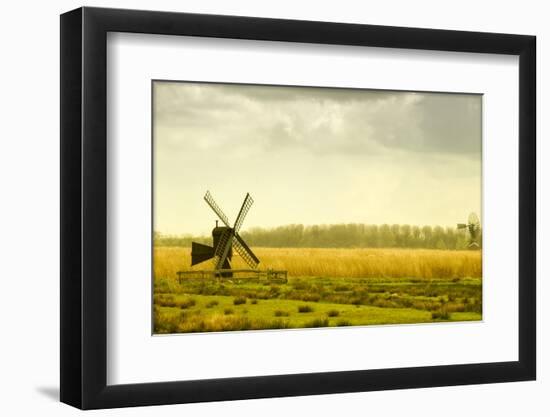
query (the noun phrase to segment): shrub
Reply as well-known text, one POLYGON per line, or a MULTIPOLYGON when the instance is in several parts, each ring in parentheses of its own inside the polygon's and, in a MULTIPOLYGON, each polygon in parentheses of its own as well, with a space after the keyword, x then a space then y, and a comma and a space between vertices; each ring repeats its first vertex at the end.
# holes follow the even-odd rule
POLYGON ((463 304, 459 303, 448 303, 450 304, 446 304, 445 308, 449 313, 456 312, 463 312, 465 311, 465 307, 463 304))
POLYGON ((339 316, 340 312, 337 310, 330 310, 327 312, 327 316, 330 317, 335 317, 339 316))
POLYGON ((211 308, 218 305, 220 303, 216 300, 212 300, 208 302, 205 306, 207 308, 211 308))
POLYGON ((351 300, 351 304, 352 304, 358 307, 359 306, 362 304, 362 299, 360 298, 355 298, 351 300))
POLYGON ((432 312, 432 316, 431 314, 433 320, 448 320, 450 319, 450 315, 448 311, 446 310, 440 310, 432 312))
POLYGON ((346 320, 339 320, 336 324, 336 326, 341 327, 348 326, 352 326, 352 323, 350 321, 346 320))
POLYGON ((225 315, 229 315, 234 313, 234 310, 230 308, 226 308, 225 310, 224 308, 224 313, 225 315))
POLYGON ((392 301, 385 299, 380 298, 378 299, 372 303, 373 306, 383 308, 395 308, 400 306, 396 303, 392 301))
POLYGON ((167 307, 177 307, 177 303, 174 301, 165 300, 161 300, 159 304, 160 306, 167 307))
POLYGON ((177 305, 173 295, 158 294, 154 296, 154 303, 164 307, 176 307, 177 305))
POLYGON ((327 327, 328 327, 329 323, 329 320, 325 318, 326 319, 322 319, 318 318, 305 323, 304 326, 304 327, 308 328, 327 327))
POLYGON ((271 285, 269 289, 269 298, 276 298, 280 293, 280 289, 279 287, 275 285, 271 285))
POLYGON ((275 310, 274 315, 277 317, 288 317, 290 315, 289 312, 281 310, 275 310))
POLYGON ((298 306, 298 312, 301 313, 305 313, 312 312, 314 311, 312 307, 308 305, 301 305, 303 306, 298 306))
POLYGON ((154 286, 154 292, 159 294, 162 293, 177 293, 180 291, 180 287, 176 280, 175 280, 160 277, 155 279, 154 286))
POLYGON ((220 315, 215 315, 208 318, 194 317, 180 325, 180 331, 187 332, 211 332, 220 331, 243 330, 248 330, 252 328, 252 323, 248 318, 237 316, 232 316, 228 317, 220 315))
POLYGON ((290 325, 288 321, 284 320, 276 319, 278 320, 255 320, 253 323, 255 329, 285 329, 290 327, 290 325))
POLYGON ((257 299, 253 299, 249 302, 252 304, 257 304, 258 302, 258 300, 257 299))
POLYGON ((191 298, 192 299, 187 299, 182 301, 177 304, 181 309, 186 309, 190 307, 192 307, 196 305, 196 301, 195 300, 191 298))
POLYGON ((296 279, 292 282, 292 287, 297 290, 308 290, 312 287, 311 286, 307 281, 308 280, 296 279))
POLYGON ((318 302, 321 298, 322 297, 318 294, 312 293, 305 293, 299 298, 303 301, 310 302, 318 302))
POLYGON ((243 297, 239 296, 239 297, 234 298, 233 303, 234 305, 238 305, 245 304, 247 300, 245 297, 243 297))
POLYGON ((465 311, 471 312, 482 313, 482 303, 480 299, 474 298, 465 303, 464 302, 465 311))

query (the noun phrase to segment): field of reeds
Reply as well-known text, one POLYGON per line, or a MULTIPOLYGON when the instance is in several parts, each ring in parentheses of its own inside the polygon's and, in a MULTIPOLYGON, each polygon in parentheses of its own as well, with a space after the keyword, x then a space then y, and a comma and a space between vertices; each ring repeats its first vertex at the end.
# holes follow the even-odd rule
MULTIPOLYGON (((381 277, 431 279, 464 278, 480 278, 482 274, 481 251, 462 250, 402 249, 351 249, 299 248, 254 248, 254 251, 261 261, 260 268, 269 268, 279 270, 287 270, 291 277, 336 277, 359 278, 377 278, 381 277)), ((191 267, 190 249, 181 247, 156 247, 154 258, 154 277, 174 278, 177 271, 209 269, 213 268, 207 262, 191 267)), ((233 268, 247 268, 236 255, 233 259, 233 268)))
MULTIPOLYGON (((414 249, 291 249, 255 248, 255 252, 261 260, 260 268, 288 270, 289 277, 288 283, 219 279, 177 279, 176 271, 210 269, 209 262, 190 268, 190 249, 177 247, 158 247, 154 253, 154 299, 153 313, 155 333, 174 333, 345 326, 360 325, 482 320, 482 307, 481 252, 414 249)), ((244 267, 235 255, 233 268, 244 267)))

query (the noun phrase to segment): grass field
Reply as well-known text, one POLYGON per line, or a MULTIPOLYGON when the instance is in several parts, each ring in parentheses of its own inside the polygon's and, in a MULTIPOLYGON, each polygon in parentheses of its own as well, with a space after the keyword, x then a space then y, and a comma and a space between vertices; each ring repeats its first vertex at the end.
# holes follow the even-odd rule
MULTIPOLYGON (((190 268, 190 249, 177 247, 154 248, 154 333, 171 333, 316 327, 482 320, 481 251, 449 251, 414 249, 289 249, 255 248, 255 252, 262 261, 260 267, 287 270, 290 278, 286 284, 275 284, 266 282, 184 279, 180 284, 176 278, 176 271, 207 269, 212 267, 207 263, 190 268)), ((234 268, 243 267, 234 256, 234 268)))

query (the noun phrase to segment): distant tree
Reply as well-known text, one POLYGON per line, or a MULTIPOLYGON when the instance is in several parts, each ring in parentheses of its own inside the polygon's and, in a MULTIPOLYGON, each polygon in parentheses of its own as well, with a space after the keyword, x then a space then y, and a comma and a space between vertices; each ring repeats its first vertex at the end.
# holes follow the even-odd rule
POLYGON ((442 250, 447 249, 447 247, 443 239, 439 238, 436 242, 435 247, 436 249, 440 249, 442 250))
POLYGON ((421 229, 419 226, 415 225, 411 227, 411 231, 412 243, 413 243, 412 247, 419 247, 422 245, 421 238, 421 229))
POLYGON ((428 248, 432 247, 432 230, 431 226, 422 226, 422 239, 423 243, 422 247, 428 248))
POLYGON ((377 225, 367 225, 365 228, 364 237, 363 239, 364 245, 362 246, 367 247, 379 247, 380 245, 379 228, 377 225))
MULTIPOLYGON (((286 225, 268 229, 256 227, 241 232, 244 238, 251 246, 268 247, 350 247, 366 248, 387 247, 455 249, 462 250, 467 247, 469 240, 467 232, 451 227, 432 226, 404 225, 380 225, 356 224, 349 224, 319 225, 306 226, 299 224, 286 225)), ((191 247, 191 242, 195 242, 212 245, 212 236, 166 235, 154 230, 153 237, 155 246, 176 246, 191 247)), ((480 246, 482 240, 480 235, 479 242, 480 246)))
POLYGON ((401 246, 404 247, 415 247, 412 243, 411 225, 401 225, 400 228, 401 246))
POLYGON ((389 225, 387 224, 382 224, 379 229, 380 247, 394 247, 395 245, 395 239, 391 229, 389 225))

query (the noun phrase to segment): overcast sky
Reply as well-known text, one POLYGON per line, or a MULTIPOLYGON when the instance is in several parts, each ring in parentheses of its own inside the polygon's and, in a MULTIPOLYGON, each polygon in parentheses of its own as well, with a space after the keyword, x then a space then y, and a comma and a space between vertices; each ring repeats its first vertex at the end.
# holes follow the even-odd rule
POLYGON ((202 198, 208 189, 229 218, 233 222, 247 191, 256 200, 244 223, 243 230, 254 226, 269 227, 294 223, 309 224, 347 223, 440 225, 449 226, 465 221, 470 211, 481 212, 481 95, 476 95, 245 85, 162 82, 154 82, 153 102, 154 178, 155 230, 168 234, 209 234, 216 218, 202 198))

